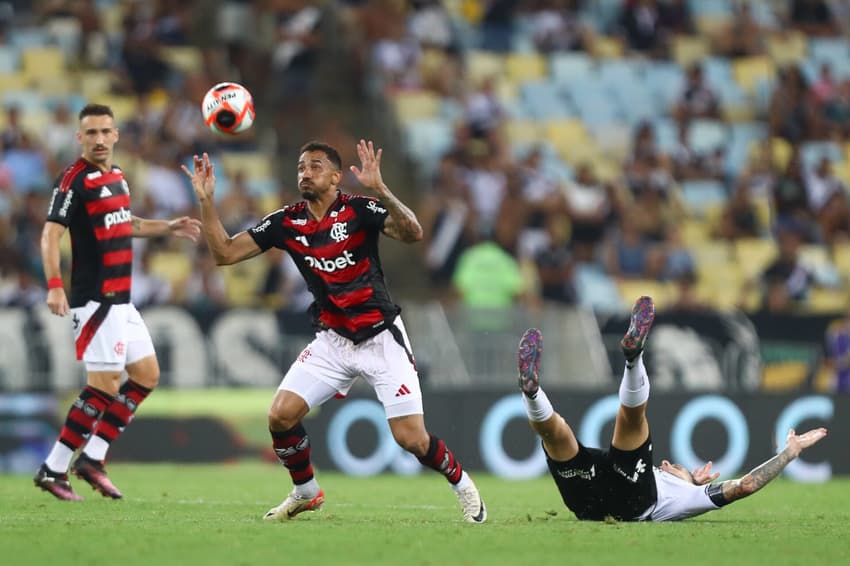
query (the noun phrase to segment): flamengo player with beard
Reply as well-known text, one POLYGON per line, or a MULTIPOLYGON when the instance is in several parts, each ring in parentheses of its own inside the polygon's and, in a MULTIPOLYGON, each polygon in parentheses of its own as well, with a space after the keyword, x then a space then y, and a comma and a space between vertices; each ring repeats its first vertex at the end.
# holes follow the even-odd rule
POLYGON ((460 503, 465 521, 482 524, 488 515, 475 484, 443 441, 425 429, 421 391, 410 344, 400 317, 400 308, 392 302, 385 283, 378 252, 378 240, 381 233, 409 244, 421 240, 423 231, 414 213, 395 197, 383 181, 380 168, 382 151, 362 139, 356 147, 362 168, 350 167, 361 184, 376 193, 380 199, 341 192, 339 185, 343 176, 341 159, 335 148, 320 142, 309 142, 301 148, 297 169, 299 187, 303 200, 267 215, 257 226, 231 237, 226 232, 214 208, 215 170, 207 154, 194 159, 194 172, 184 167, 200 203, 203 235, 219 265, 235 264, 275 247, 289 252, 315 298, 310 310, 317 334, 286 373, 273 399, 268 418, 273 447, 279 459, 290 475, 295 487, 282 503, 265 513, 265 520, 288 520, 302 512, 318 510, 324 503, 324 494, 314 476, 310 458, 310 441, 301 420, 308 412, 339 393, 345 395, 360 375, 372 386, 383 405, 393 437, 400 446, 417 457, 422 464, 446 476, 460 503))
POLYGON ((34 478, 35 485, 62 500, 82 500, 71 488, 67 473, 74 451, 85 445, 71 469, 75 475, 84 480, 104 496, 119 499, 122 495, 109 479, 103 464, 109 446, 122 432, 142 402, 158 383, 159 367, 149 332, 139 313, 130 301, 133 237, 177 236, 195 241, 200 233, 200 221, 183 216, 171 221, 142 219, 131 214, 129 188, 121 169, 112 163, 113 147, 120 137, 109 106, 89 104, 80 111, 77 139, 82 148, 82 156, 64 170, 55 183, 41 242, 43 265, 48 285, 47 304, 52 313, 59 316, 72 315, 77 359, 84 362, 87 372, 87 386, 73 402, 57 441, 34 478), (72 259, 70 293, 66 296, 60 270, 60 240, 67 229, 71 235, 72 259), (121 386, 121 379, 125 368, 130 378, 121 386))

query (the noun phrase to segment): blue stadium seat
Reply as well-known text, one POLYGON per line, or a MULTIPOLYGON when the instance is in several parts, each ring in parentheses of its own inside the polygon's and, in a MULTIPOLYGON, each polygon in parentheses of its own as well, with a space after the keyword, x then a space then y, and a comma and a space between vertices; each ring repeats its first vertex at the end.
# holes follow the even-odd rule
POLYGON ((540 119, 561 118, 573 115, 567 98, 563 96, 554 82, 547 80, 542 81, 531 81, 521 84, 521 99, 529 117, 540 119))
POLYGON ((708 153, 725 144, 727 140, 727 126, 722 122, 711 120, 700 120, 693 121, 689 127, 687 137, 689 146, 695 151, 699 153, 708 153))
POLYGON ((831 162, 835 163, 844 161, 845 157, 842 148, 839 144, 831 142, 804 142, 801 147, 801 159, 804 166, 810 168, 816 166, 823 157, 829 158, 831 162))
POLYGON ((655 136, 656 144, 661 151, 668 154, 672 152, 677 148, 679 144, 678 127, 675 121, 671 118, 664 117, 653 120, 652 124, 655 136))
POLYGON ((0 46, 0 73, 5 74, 12 73, 19 69, 19 54, 17 49, 8 45, 0 46))
POLYGON ((690 180, 681 182, 682 194, 687 208, 691 213, 703 217, 709 208, 723 205, 727 200, 728 197, 726 189, 721 182, 714 180, 690 180))
POLYGON ((688 0, 688 5, 694 18, 703 17, 731 17, 733 14, 733 8, 731 0, 688 0))
POLYGON ((726 166, 727 172, 733 176, 739 174, 748 161, 750 148, 753 143, 764 140, 768 134, 767 127, 764 123, 752 122, 747 123, 739 123, 731 125, 730 137, 726 152, 726 166))
POLYGON ((411 121, 405 125, 405 136, 407 147, 414 161, 421 165, 423 174, 427 179, 435 170, 440 158, 454 145, 454 131, 453 124, 446 120, 438 118, 426 118, 411 121))
POLYGON ((551 56, 549 60, 550 75, 556 83, 563 88, 569 88, 573 83, 587 80, 594 72, 594 64, 590 56, 584 53, 558 53, 551 56))
POLYGON ((644 73, 644 82, 661 102, 665 108, 669 108, 673 106, 678 99, 683 89, 685 82, 684 74, 680 66, 674 63, 668 63, 656 62, 647 66, 644 73))
POLYGON ((839 64, 850 57, 850 49, 846 38, 842 37, 836 37, 834 38, 813 38, 809 40, 809 53, 811 58, 818 62, 829 62, 833 64, 839 64))

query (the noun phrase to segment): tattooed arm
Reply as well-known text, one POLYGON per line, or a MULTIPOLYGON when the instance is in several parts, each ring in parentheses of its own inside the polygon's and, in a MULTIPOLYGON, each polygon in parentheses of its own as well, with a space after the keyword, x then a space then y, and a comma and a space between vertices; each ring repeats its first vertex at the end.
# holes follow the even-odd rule
POLYGON ((788 435, 785 448, 777 455, 754 469, 739 479, 723 481, 720 485, 723 497, 727 503, 746 497, 756 492, 778 476, 787 465, 798 457, 802 450, 811 446, 828 434, 825 428, 818 428, 799 435, 792 429, 788 435))
POLYGON ((189 217, 181 217, 170 221, 145 219, 137 216, 132 216, 131 220, 133 237, 153 237, 173 235, 173 236, 188 239, 192 241, 197 241, 200 231, 200 221, 189 217))
POLYGON ((357 146, 358 155, 361 161, 362 170, 352 165, 351 170, 363 185, 375 191, 386 208, 388 213, 383 229, 384 233, 390 237, 408 243, 419 241, 423 236, 423 230, 415 214, 392 193, 382 179, 380 168, 382 149, 375 151, 373 142, 361 140, 357 146))

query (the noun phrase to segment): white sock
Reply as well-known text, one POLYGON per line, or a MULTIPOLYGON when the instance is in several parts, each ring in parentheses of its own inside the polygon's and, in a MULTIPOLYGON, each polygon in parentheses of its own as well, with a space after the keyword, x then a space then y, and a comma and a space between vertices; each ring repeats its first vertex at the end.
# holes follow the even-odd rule
POLYGON ((106 457, 106 454, 110 446, 108 442, 96 434, 93 434, 83 449, 84 454, 93 460, 98 461, 104 461, 106 457))
POLYGON ((547 421, 555 412, 552 405, 542 388, 539 388, 536 396, 532 399, 523 394, 522 397, 529 420, 537 422, 547 421))
POLYGON ((473 483, 470 477, 465 470, 462 473, 461 477, 457 484, 450 484, 455 493, 473 483))
POLYGON ((70 465, 74 452, 64 444, 58 441, 57 441, 45 461, 46 466, 53 472, 62 473, 66 473, 70 465))
POLYGON ((294 490, 296 494, 302 497, 311 499, 316 496, 317 496, 320 490, 319 486, 315 478, 313 478, 307 482, 303 484, 295 485, 294 490))
POLYGON ((619 398, 622 405, 628 407, 636 407, 641 405, 647 401, 649 397, 650 386, 648 378, 641 353, 636 359, 626 365, 619 390, 619 398))

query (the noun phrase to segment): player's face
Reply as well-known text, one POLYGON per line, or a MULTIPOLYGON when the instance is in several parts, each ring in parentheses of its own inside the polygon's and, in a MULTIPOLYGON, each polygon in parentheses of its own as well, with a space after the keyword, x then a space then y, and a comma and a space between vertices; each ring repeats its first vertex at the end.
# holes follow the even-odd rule
POLYGON ((662 470, 678 477, 689 483, 694 483, 693 478, 691 474, 687 469, 682 466, 678 464, 673 464, 666 460, 663 460, 660 467, 662 470))
POLYGON ((328 159, 325 153, 321 151, 307 151, 300 156, 298 164, 298 186, 302 196, 305 200, 314 201, 331 191, 335 191, 341 177, 340 171, 328 159))
POLYGON ((99 166, 109 166, 112 160, 113 148, 119 137, 118 130, 114 123, 113 118, 107 115, 90 115, 82 118, 77 136, 78 140, 82 147, 82 154, 85 159, 99 166))

